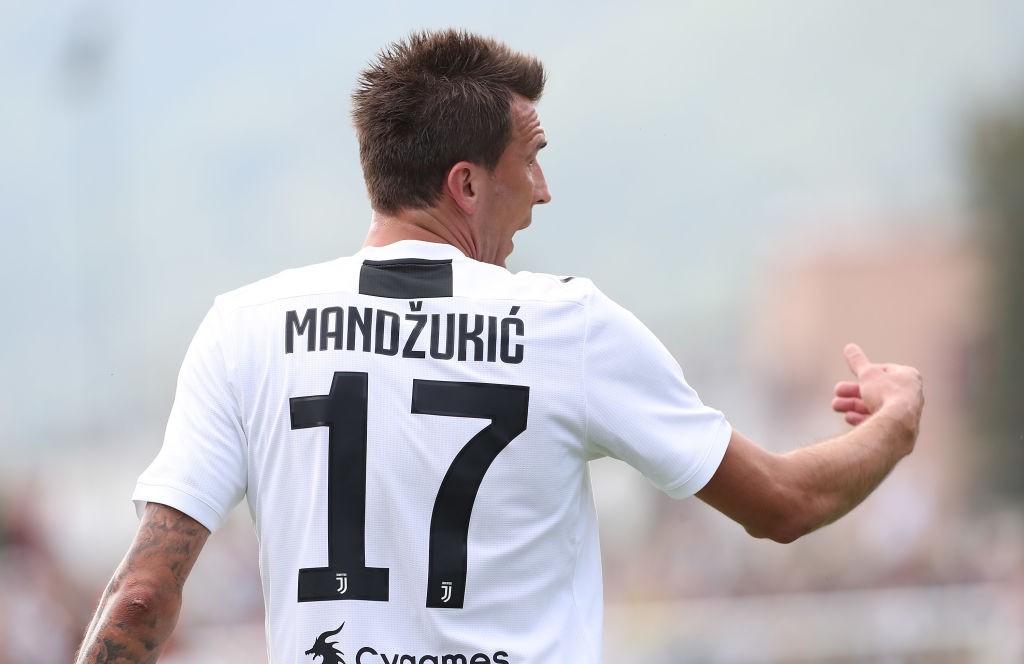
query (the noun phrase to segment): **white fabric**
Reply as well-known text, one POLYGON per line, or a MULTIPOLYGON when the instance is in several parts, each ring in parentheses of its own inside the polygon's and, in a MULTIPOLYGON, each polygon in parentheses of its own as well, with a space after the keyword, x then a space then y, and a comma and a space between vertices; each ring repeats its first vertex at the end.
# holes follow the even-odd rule
MULTIPOLYGON (((162 451, 140 478, 133 498, 140 507, 150 500, 173 506, 215 531, 243 496, 247 497, 259 539, 271 663, 313 662, 306 653, 321 634, 345 627, 327 640, 356 664, 385 661, 463 664, 599 663, 603 609, 598 530, 586 462, 606 455, 635 466, 657 486, 678 499, 694 494, 711 478, 723 456, 731 431, 722 414, 702 404, 665 348, 642 324, 585 280, 509 271, 468 259, 449 245, 405 241, 322 264, 289 271, 218 297, 186 353, 162 451), (298 569, 326 567, 328 428, 291 429, 290 398, 329 394, 335 371, 367 374, 365 566, 389 569, 389 601, 348 600, 297 602, 298 569), (430 524, 438 489, 456 455, 490 420, 411 413, 411 395, 415 379, 527 386, 529 390, 528 423, 488 467, 473 504, 467 548, 464 608, 426 607, 430 524), (286 313, 349 306, 387 311, 398 315, 462 313, 522 321, 522 336, 510 322, 507 357, 521 344, 522 362, 484 361, 393 356, 348 349, 307 349, 308 335, 293 332, 293 352, 285 353, 286 313), (363 260, 452 259, 454 296, 410 301, 357 294, 363 260)), ((429 330, 424 329, 417 348, 429 347, 429 330)), ((411 327, 401 321, 402 343, 411 327)))

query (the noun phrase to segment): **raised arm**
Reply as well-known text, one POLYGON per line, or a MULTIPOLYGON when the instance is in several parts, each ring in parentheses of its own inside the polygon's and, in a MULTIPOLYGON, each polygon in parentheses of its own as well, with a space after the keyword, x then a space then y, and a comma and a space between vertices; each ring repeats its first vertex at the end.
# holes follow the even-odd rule
POLYGON ((151 503, 146 506, 135 540, 106 589, 77 657, 75 664, 147 664, 156 662, 177 621, 180 608, 183 585, 210 533, 204 526, 181 512, 161 504, 151 503))
POLYGON ((856 381, 837 383, 833 406, 855 428, 834 438, 783 454, 775 454, 758 446, 738 432, 734 432, 719 469, 697 497, 744 526, 751 535, 786 543, 838 519, 864 500, 879 484, 900 459, 911 452, 916 441, 923 403, 922 380, 916 369, 901 365, 871 363, 858 346, 851 344, 843 350, 856 381))

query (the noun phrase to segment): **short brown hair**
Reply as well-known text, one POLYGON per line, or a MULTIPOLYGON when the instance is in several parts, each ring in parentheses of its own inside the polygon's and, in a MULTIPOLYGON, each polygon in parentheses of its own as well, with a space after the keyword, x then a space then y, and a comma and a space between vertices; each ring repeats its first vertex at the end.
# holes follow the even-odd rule
POLYGON ((464 159, 493 171, 511 136, 511 108, 513 92, 536 103, 544 90, 545 76, 542 64, 535 57, 514 51, 500 41, 459 30, 450 29, 436 32, 416 32, 382 50, 362 73, 352 97, 352 115, 360 146, 360 158, 372 207, 386 213, 433 206, 439 198, 449 167, 464 159))

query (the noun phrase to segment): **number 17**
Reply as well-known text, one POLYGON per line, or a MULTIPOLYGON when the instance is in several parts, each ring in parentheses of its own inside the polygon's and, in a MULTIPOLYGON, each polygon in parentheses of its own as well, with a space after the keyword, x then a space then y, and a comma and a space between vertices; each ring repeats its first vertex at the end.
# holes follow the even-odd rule
MULTIPOLYGON (((334 372, 330 394, 290 398, 291 429, 328 427, 328 567, 299 569, 298 602, 355 599, 385 601, 389 599, 388 568, 367 567, 365 559, 365 528, 368 374, 360 372, 334 372)), ((492 422, 470 439, 453 460, 440 485, 434 502, 430 529, 426 607, 463 608, 468 560, 467 546, 469 523, 478 490, 491 463, 526 427, 530 387, 514 385, 443 381, 413 380, 411 413, 488 419, 492 422)))

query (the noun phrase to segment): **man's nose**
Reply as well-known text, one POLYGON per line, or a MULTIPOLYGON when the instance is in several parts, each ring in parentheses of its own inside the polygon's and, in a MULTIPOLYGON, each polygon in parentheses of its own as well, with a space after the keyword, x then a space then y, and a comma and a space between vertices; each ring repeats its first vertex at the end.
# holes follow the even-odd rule
POLYGON ((551 201, 551 195, 542 169, 539 162, 535 162, 535 181, 534 204, 545 204, 551 201))

